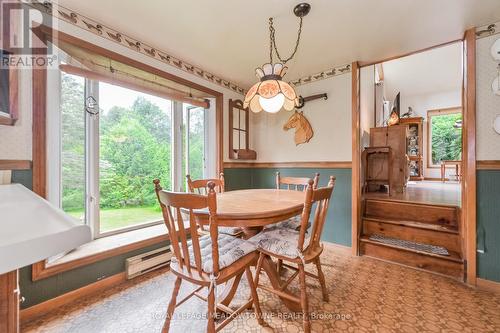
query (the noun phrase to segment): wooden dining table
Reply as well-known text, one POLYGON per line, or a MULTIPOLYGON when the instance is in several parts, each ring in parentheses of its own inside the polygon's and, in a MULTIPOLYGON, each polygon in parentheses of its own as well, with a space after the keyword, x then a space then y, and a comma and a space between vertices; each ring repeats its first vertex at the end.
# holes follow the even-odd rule
MULTIPOLYGON (((251 189, 247 190, 228 191, 217 195, 217 222, 219 226, 240 227, 244 232, 243 238, 247 239, 255 235, 261 231, 264 226, 279 222, 290 217, 295 216, 301 213, 303 208, 304 203, 305 193, 300 191, 269 189, 251 189)), ((263 262, 262 267, 268 277, 273 288, 280 289, 281 280, 276 265, 270 257, 266 256, 263 262)), ((218 295, 219 302, 226 306, 229 305, 235 294, 242 275, 241 273, 225 285, 222 293, 218 295)), ((209 222, 209 214, 207 210, 198 210, 193 212, 198 223, 207 225, 209 222)), ((292 311, 300 311, 300 305, 291 301, 285 297, 280 297, 284 304, 292 311)), ((282 292, 287 293, 285 288, 282 292)))

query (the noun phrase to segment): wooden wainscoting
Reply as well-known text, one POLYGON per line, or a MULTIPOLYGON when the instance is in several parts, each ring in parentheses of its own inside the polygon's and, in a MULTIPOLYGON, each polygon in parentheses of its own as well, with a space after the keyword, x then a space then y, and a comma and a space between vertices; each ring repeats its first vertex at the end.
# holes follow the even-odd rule
POLYGON ((476 169, 479 170, 500 170, 500 160, 481 160, 476 162, 476 169))

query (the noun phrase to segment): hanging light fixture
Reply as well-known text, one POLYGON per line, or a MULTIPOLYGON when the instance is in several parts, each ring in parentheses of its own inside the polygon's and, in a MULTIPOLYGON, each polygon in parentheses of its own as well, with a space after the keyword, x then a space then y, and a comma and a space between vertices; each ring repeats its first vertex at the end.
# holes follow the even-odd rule
POLYGON ((270 113, 276 113, 283 109, 290 111, 297 107, 300 107, 302 103, 301 98, 297 96, 296 92, 287 82, 283 81, 283 77, 286 73, 287 69, 286 63, 294 57, 298 49, 301 35, 303 17, 309 13, 311 6, 306 3, 301 3, 294 7, 294 13, 299 19, 299 27, 295 47, 291 55, 287 59, 282 59, 277 49, 275 37, 275 30, 273 26, 273 19, 269 18, 270 43, 269 50, 269 55, 270 61, 261 67, 256 69, 256 74, 260 81, 253 85, 246 94, 243 107, 249 107, 251 111, 257 113, 263 110, 270 113), (277 58, 281 62, 273 63, 273 52, 275 52, 277 58))

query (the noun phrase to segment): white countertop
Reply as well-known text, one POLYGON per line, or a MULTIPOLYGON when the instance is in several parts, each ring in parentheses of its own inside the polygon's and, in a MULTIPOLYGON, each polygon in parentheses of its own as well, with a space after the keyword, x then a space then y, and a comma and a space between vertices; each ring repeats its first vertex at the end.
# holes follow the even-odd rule
POLYGON ((75 248, 91 240, 91 232, 89 226, 81 225, 78 221, 36 194, 19 184, 11 184, 7 185, 0 185, 0 274, 8 272, 48 258, 52 256, 75 248))

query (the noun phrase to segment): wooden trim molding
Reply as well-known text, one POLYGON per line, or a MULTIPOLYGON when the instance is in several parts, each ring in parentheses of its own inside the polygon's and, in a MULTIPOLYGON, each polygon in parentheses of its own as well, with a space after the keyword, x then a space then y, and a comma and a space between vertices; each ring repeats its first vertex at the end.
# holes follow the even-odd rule
POLYGON ((20 311, 20 319, 21 323, 28 322, 52 311, 61 306, 72 303, 80 298, 101 292, 118 285, 127 281, 125 272, 121 272, 93 283, 72 291, 46 301, 27 308, 20 311))
POLYGON ((500 282, 493 281, 479 278, 477 278, 477 287, 480 289, 493 292, 500 293, 500 282))
POLYGON ((464 70, 463 108, 463 124, 462 133, 463 137, 462 158, 463 177, 462 186, 462 205, 461 224, 464 228, 465 234, 465 256, 467 263, 466 279, 468 284, 475 285, 477 272, 476 253, 476 183, 476 41, 475 28, 471 28, 465 32, 464 39, 465 66, 464 70))
POLYGON ((309 168, 326 169, 330 168, 335 169, 350 169, 353 163, 349 161, 319 161, 317 162, 247 162, 224 162, 224 168, 264 168, 309 168))
POLYGON ((19 116, 19 70, 14 68, 9 68, 9 108, 8 113, 4 112, 0 112, 0 125, 14 126, 19 116))
POLYGON ((479 170, 500 170, 500 160, 480 160, 476 162, 476 169, 479 170))
POLYGON ((0 170, 30 170, 32 166, 32 165, 31 161, 27 160, 0 160, 0 170))
POLYGON ((405 57, 413 55, 427 51, 437 48, 446 46, 454 43, 461 42, 462 42, 462 39, 458 39, 439 44, 422 49, 398 55, 390 56, 389 57, 374 61, 358 61, 359 67, 364 67, 373 65, 405 57))
POLYGON ((353 62, 351 67, 352 83, 352 185, 352 212, 351 210, 352 218, 351 238, 352 246, 352 254, 357 256, 359 252, 358 248, 359 236, 359 230, 361 211, 361 182, 360 178, 361 166, 361 152, 360 129, 360 97, 359 66, 358 62, 353 62))
POLYGON ((323 244, 326 249, 333 250, 333 251, 341 253, 345 255, 351 256, 352 254, 352 247, 347 246, 330 242, 322 241, 321 243, 323 244))

